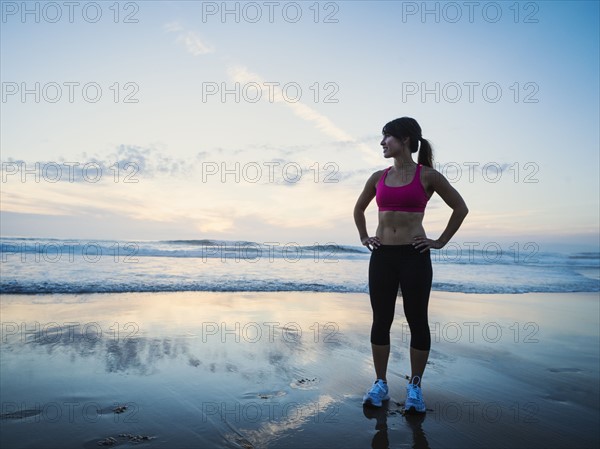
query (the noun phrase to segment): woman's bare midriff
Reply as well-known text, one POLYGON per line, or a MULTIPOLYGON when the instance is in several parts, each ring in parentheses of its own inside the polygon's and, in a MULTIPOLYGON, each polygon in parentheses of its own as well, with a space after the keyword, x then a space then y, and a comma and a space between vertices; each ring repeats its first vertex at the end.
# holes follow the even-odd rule
POLYGON ((415 212, 387 211, 379 211, 379 224, 376 231, 376 235, 383 245, 403 245, 413 243, 413 239, 418 236, 426 237, 425 231, 422 225, 424 214, 415 212))

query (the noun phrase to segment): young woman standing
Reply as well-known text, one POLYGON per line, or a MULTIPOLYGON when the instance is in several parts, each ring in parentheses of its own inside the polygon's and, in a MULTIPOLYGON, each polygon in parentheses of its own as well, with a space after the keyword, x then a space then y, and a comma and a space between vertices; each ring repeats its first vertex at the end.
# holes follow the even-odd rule
POLYGON ((363 404, 380 407, 383 401, 389 399, 386 375, 390 349, 390 331, 394 316, 396 299, 399 286, 402 293, 404 313, 411 333, 410 350, 411 378, 407 387, 406 412, 424 413, 426 409, 421 390, 421 381, 428 357, 431 342, 427 311, 432 281, 430 249, 441 249, 458 230, 468 212, 467 206, 461 196, 440 173, 433 169, 432 149, 428 141, 422 137, 421 127, 414 118, 402 117, 386 124, 383 128, 383 157, 394 159, 394 165, 371 175, 358 199, 354 209, 354 217, 362 244, 372 251, 369 266, 369 290, 373 316, 371 341, 376 380, 363 399, 363 404), (426 204, 435 191, 453 211, 445 230, 437 240, 428 239, 422 225, 426 204), (364 211, 374 197, 379 207, 378 224, 375 236, 370 237, 367 231, 364 211), (418 164, 413 161, 412 154, 418 152, 418 164))

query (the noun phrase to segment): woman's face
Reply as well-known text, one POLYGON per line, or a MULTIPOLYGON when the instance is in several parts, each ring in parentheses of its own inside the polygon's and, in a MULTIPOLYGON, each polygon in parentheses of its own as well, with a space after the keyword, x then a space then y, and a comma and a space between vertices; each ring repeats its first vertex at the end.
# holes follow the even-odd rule
POLYGON ((383 148, 383 154, 385 158, 393 157, 399 154, 402 150, 403 145, 401 141, 393 136, 384 133, 383 138, 380 144, 383 148))

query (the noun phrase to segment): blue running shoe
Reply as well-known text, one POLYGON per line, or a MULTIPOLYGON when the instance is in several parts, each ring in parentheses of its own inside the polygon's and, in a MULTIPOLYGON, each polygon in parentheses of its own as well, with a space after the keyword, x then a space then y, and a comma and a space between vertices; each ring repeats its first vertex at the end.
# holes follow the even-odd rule
POLYGON ((382 402, 390 399, 387 383, 378 378, 368 392, 364 395, 363 400, 363 405, 368 405, 376 407, 382 407, 382 402))
POLYGON ((422 392, 419 386, 420 380, 419 376, 415 376, 410 382, 407 386, 407 397, 405 403, 404 409, 405 413, 426 413, 426 407, 424 401, 422 397, 422 392))

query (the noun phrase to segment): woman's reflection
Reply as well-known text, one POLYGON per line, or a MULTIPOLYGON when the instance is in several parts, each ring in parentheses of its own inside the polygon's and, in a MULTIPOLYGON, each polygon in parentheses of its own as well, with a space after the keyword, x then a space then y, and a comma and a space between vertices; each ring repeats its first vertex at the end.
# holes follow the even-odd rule
MULTIPOLYGON (((399 409, 389 410, 390 401, 383 401, 382 407, 376 408, 366 406, 362 409, 364 414, 368 419, 375 419, 376 423, 375 428, 378 432, 373 436, 371 447, 374 449, 389 449, 389 445, 387 416, 402 415, 407 426, 411 429, 413 442, 411 447, 414 449, 429 449, 429 445, 425 433, 422 428, 422 424, 426 417, 426 414, 405 414, 399 409)), ((395 405, 401 406, 400 403, 395 405)))

